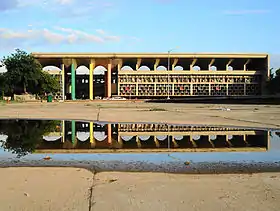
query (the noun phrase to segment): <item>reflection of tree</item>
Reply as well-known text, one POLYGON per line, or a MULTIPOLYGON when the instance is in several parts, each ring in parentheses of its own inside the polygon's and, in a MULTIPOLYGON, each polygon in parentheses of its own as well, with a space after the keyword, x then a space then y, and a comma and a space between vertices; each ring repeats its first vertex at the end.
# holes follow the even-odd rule
POLYGON ((0 122, 0 133, 7 135, 8 137, 6 141, 0 141, 1 144, 4 149, 13 153, 17 154, 17 157, 21 157, 33 152, 42 140, 42 136, 48 133, 55 131, 56 127, 59 123, 59 121, 53 121, 41 120, 43 121, 35 120, 4 120, 0 122))
POLYGON ((280 139, 280 132, 276 132, 276 134, 280 139))

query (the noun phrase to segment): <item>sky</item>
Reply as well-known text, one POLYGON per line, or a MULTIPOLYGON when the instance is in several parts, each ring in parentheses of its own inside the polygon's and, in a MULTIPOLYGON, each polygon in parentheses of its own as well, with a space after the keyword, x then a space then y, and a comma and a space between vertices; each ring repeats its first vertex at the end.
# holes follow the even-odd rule
POLYGON ((238 52, 269 53, 271 57, 271 65, 276 68, 280 66, 280 26, 277 20, 280 20, 280 0, 151 0, 0 0, 0 58, 11 53, 16 47, 29 52, 162 52, 166 52, 171 49, 177 48, 175 52, 181 53, 204 52, 238 52))

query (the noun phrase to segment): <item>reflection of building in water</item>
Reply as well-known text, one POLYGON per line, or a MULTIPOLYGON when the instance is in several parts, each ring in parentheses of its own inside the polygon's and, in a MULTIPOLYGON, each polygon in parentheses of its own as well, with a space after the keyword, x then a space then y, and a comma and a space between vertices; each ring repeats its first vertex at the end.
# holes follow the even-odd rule
POLYGON ((49 150, 53 152, 81 152, 91 152, 95 151, 102 152, 112 152, 112 150, 129 151, 175 151, 263 151, 269 149, 269 135, 267 131, 253 130, 234 128, 189 126, 158 124, 95 124, 91 122, 62 121, 61 126, 61 132, 52 133, 43 137, 44 141, 37 147, 37 152, 46 152, 49 150))

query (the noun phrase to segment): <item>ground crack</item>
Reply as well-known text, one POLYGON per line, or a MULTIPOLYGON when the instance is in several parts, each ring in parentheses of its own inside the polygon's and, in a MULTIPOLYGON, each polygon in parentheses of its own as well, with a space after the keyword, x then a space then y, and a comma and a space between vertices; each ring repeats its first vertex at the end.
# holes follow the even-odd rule
POLYGON ((98 108, 97 121, 99 121, 100 115, 100 108, 98 108))
POLYGON ((95 186, 95 180, 96 172, 93 172, 92 183, 89 189, 88 190, 88 210, 91 211, 92 211, 92 209, 94 205, 96 202, 94 201, 93 190, 95 186))

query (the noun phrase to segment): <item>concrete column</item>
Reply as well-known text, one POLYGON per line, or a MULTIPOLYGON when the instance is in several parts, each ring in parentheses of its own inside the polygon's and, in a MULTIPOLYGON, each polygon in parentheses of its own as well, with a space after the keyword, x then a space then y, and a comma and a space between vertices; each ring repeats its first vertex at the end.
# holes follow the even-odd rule
POLYGON ((111 81, 112 79, 111 78, 112 66, 111 61, 108 65, 107 75, 107 79, 106 83, 107 83, 106 85, 108 86, 104 86, 107 88, 106 94, 108 95, 105 97, 111 97, 111 85, 112 81, 111 81))
POLYGON ((71 133, 72 143, 74 144, 76 141, 76 122, 75 121, 71 121, 71 133))
POLYGON ((112 126, 113 125, 109 124, 108 123, 107 130, 108 144, 111 145, 112 143, 112 126))
POLYGON ((64 144, 65 140, 65 120, 62 120, 62 126, 61 131, 62 141, 64 144))
POLYGON ((61 83, 62 87, 62 96, 63 100, 62 98, 63 102, 65 99, 65 66, 63 63, 61 66, 61 79, 62 85, 61 83))
POLYGON ((71 66, 71 94, 72 100, 76 100, 76 65, 72 63, 71 66))
POLYGON ((93 149, 96 145, 96 143, 94 137, 93 122, 90 122, 90 140, 91 146, 93 149))
POLYGON ((93 66, 95 66, 92 62, 90 65, 89 71, 90 69, 89 82, 89 96, 90 100, 93 100, 94 98, 93 90, 94 92, 93 88, 94 90, 93 86, 94 88, 93 79, 93 72, 95 67, 93 66))

